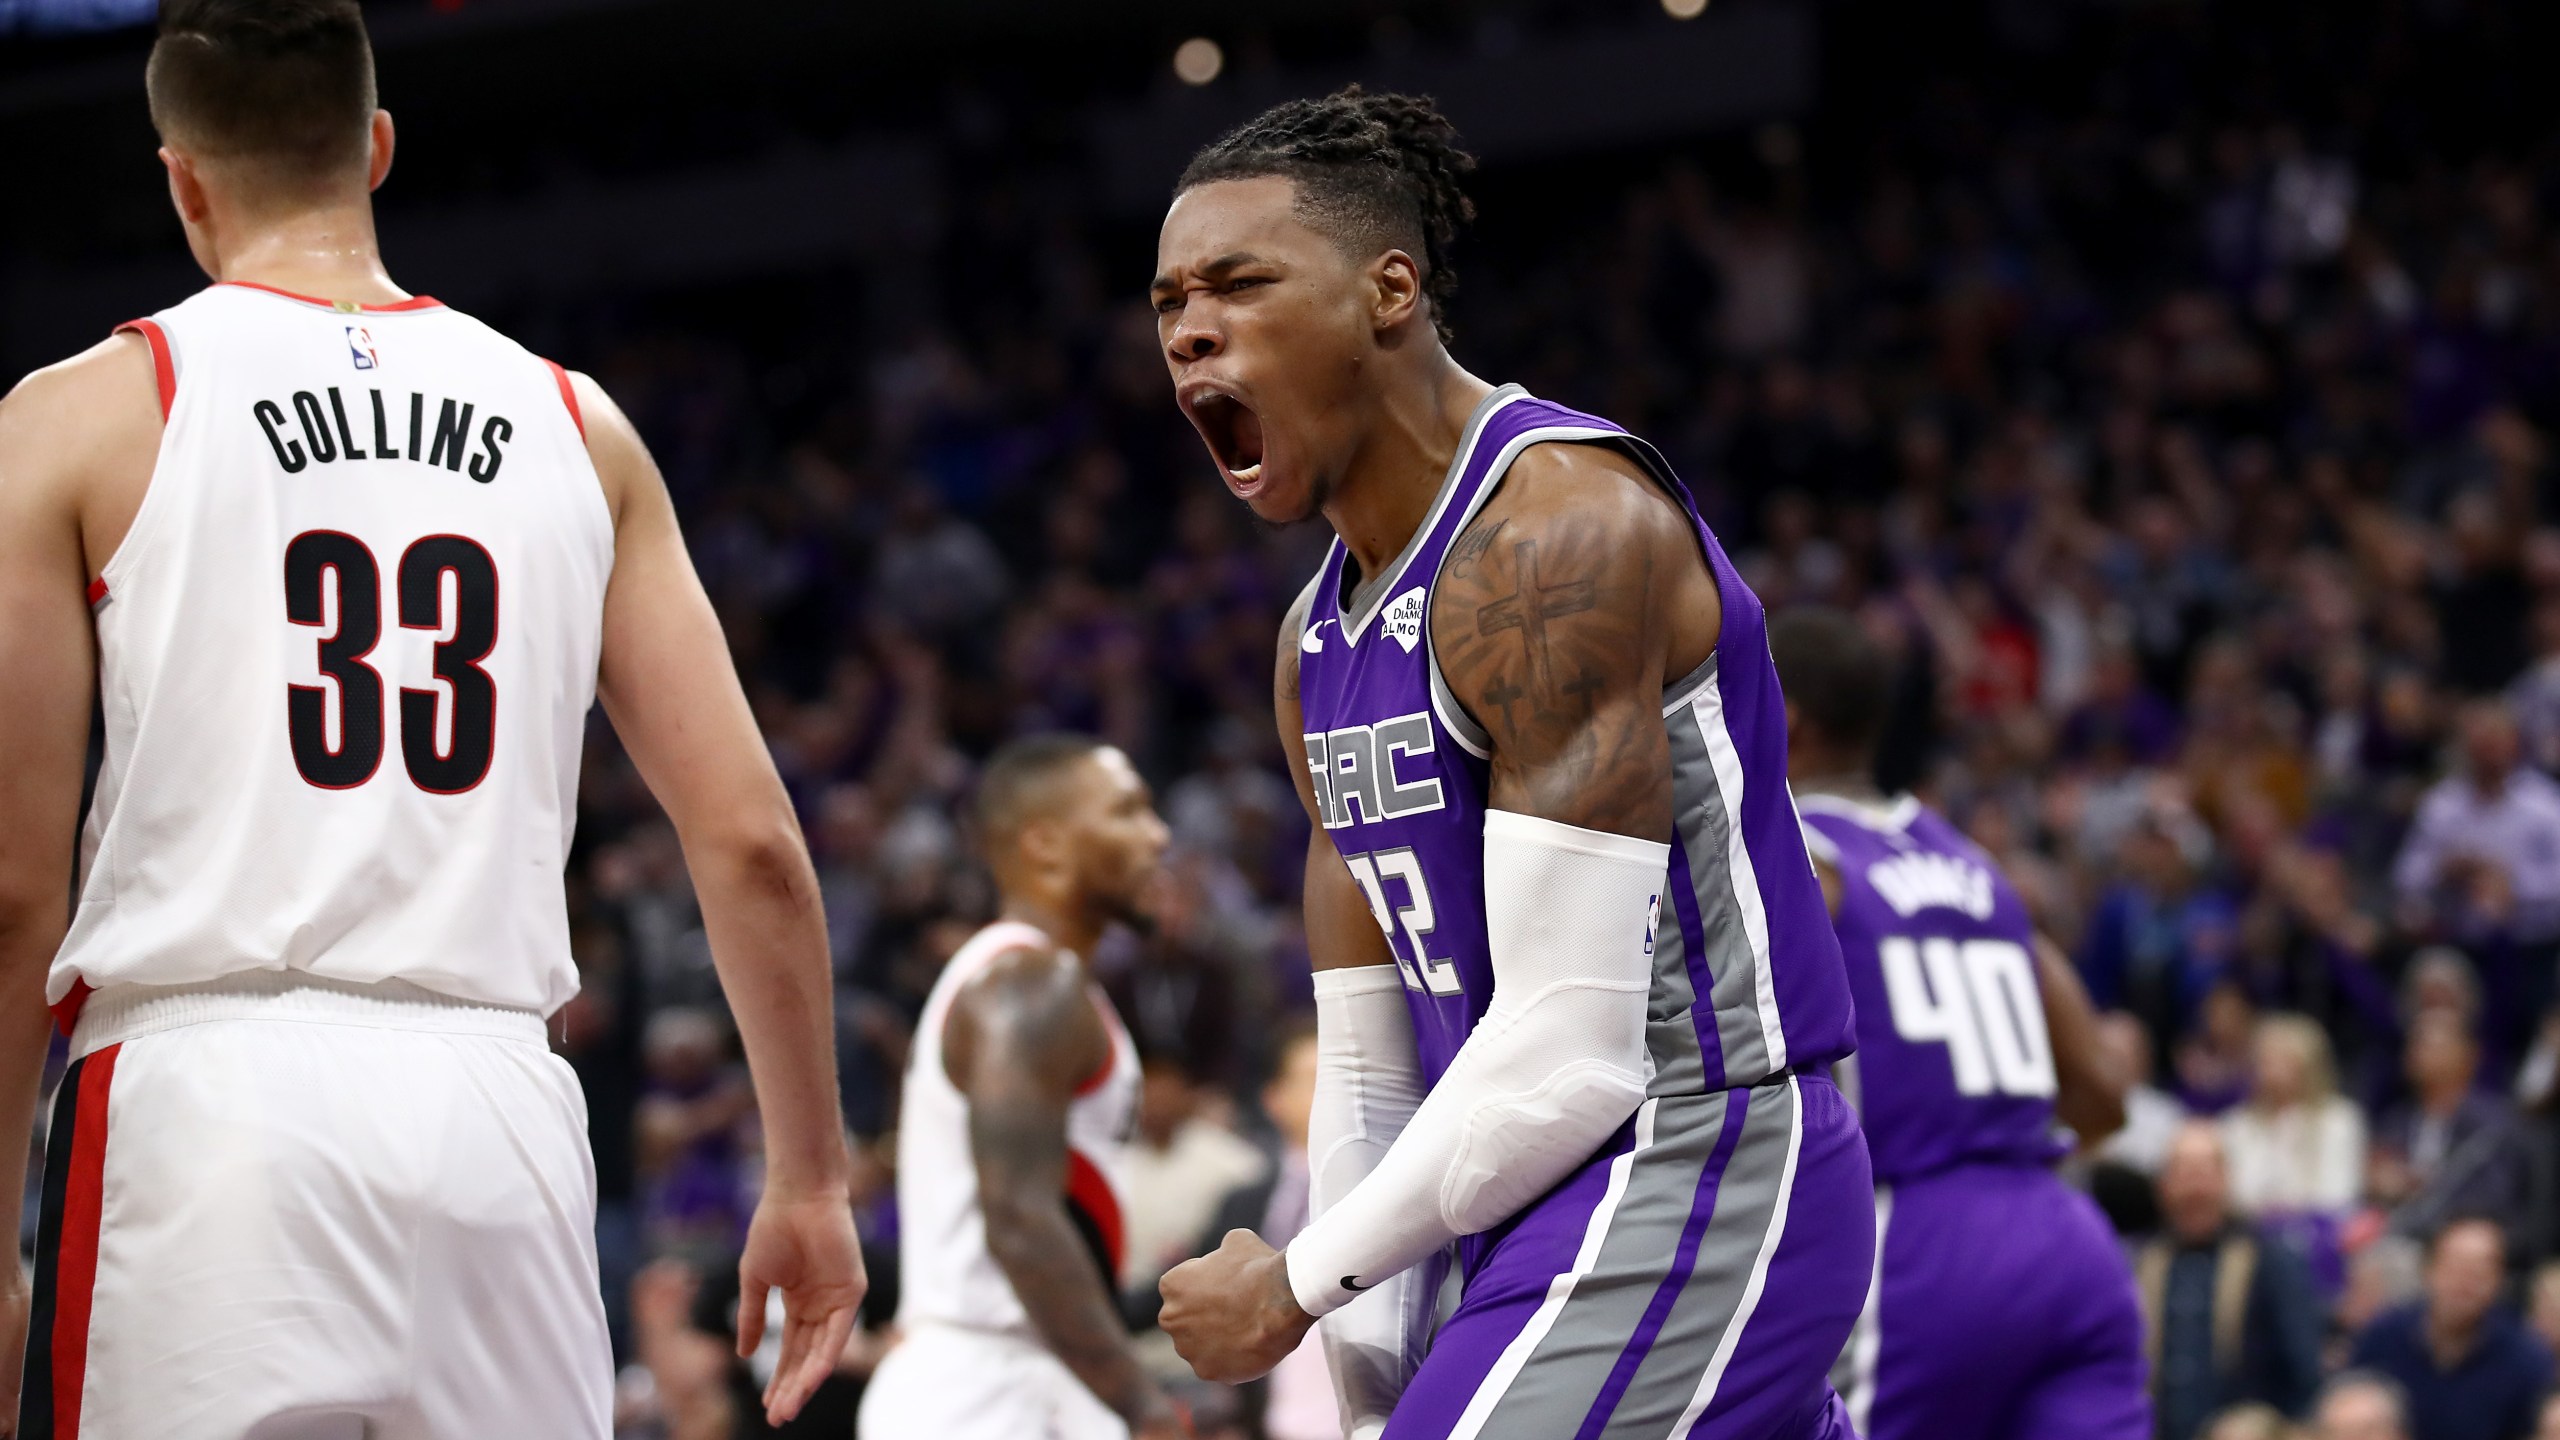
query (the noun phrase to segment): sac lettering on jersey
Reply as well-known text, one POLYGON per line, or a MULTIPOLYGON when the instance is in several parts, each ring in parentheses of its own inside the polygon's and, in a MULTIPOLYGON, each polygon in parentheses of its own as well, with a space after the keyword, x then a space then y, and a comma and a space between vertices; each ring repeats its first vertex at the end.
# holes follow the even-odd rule
POLYGON ((286 402, 263 398, 252 403, 251 412, 281 468, 290 475, 316 464, 371 460, 417 460, 463 474, 484 485, 495 480, 516 427, 507 417, 492 412, 480 418, 475 434, 475 403, 409 392, 405 398, 369 388, 352 398, 335 385, 318 392, 297 390, 286 402))
POLYGON ((1324 828, 1329 830, 1443 809, 1446 800, 1438 777, 1429 775, 1407 781, 1400 772, 1397 758, 1429 756, 1434 750, 1433 726, 1427 712, 1415 712, 1367 725, 1357 725, 1303 735, 1308 764, 1321 805, 1324 828))

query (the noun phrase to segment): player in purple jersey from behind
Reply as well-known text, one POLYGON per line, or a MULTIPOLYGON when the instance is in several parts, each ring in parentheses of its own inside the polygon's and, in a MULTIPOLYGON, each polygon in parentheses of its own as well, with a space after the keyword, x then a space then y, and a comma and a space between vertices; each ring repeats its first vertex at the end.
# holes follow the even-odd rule
POLYGON ((1270 522, 1325 517, 1338 537, 1280 634, 1276 709, 1314 830, 1305 877, 1319 1026, 1318 1099, 1310 1126, 1315 1218, 1282 1255, 1245 1230, 1164 1278, 1163 1328, 1204 1378, 1248 1379, 1293 1350, 1318 1314, 1354 1435, 1392 1440, 1841 1440, 1850 1430, 1826 1371, 1851 1329, 1872 1269, 1871 1177, 1853 1115, 1828 1075, 1855 1035, 1847 981, 1785 785, 1785 720, 1760 609, 1659 454, 1615 425, 1470 376, 1444 349, 1449 245, 1469 209, 1455 182, 1471 163, 1428 101, 1353 91, 1278 107, 1202 151, 1185 173, 1163 227, 1153 297, 1176 394, 1233 493, 1270 522), (1442 1261, 1455 1264, 1461 1296, 1444 1320, 1431 1311, 1442 1261))
POLYGON ((1984 852, 1915 797, 1886 798, 1867 780, 1891 685, 1886 659, 1851 618, 1833 611, 1796 611, 1771 622, 1771 646, 1786 692, 1791 783, 1832 911, 1858 1007, 1858 1054, 1841 1079, 1859 1105, 1874 1166, 1879 1257, 1866 1308, 1833 1376, 1867 1440, 2145 1440, 2152 1433, 2142 1323, 2130 1274, 2114 1236, 2095 1206, 2051 1172, 2063 1151, 2056 1118, 2093 1141, 2121 1126, 2124 1085, 2099 1045, 2094 1013, 2074 973, 2035 931, 2018 894, 1984 852))

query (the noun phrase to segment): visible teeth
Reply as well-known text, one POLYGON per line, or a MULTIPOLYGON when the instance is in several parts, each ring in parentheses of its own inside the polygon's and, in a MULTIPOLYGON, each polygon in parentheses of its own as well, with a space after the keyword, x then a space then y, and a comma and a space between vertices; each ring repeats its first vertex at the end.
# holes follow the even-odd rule
POLYGON ((1248 484, 1258 481, 1262 468, 1261 461, 1248 466, 1234 468, 1230 473, 1237 481, 1248 484))

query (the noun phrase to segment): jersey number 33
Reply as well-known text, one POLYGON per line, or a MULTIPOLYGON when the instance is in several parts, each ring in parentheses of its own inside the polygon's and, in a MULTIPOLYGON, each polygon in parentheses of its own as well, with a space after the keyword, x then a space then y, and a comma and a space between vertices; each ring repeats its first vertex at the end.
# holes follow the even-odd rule
MULTIPOLYGON (((499 586, 496 566, 484 547, 460 535, 422 537, 407 547, 397 564, 391 601, 401 628, 436 632, 432 665, 438 688, 400 687, 400 753, 412 784, 432 794, 461 794, 483 781, 493 757, 497 692, 493 678, 481 666, 497 643, 499 586)), ((368 660, 382 638, 384 599, 380 566, 364 542, 340 531, 315 530, 298 534, 285 551, 283 577, 288 622, 318 630, 318 669, 328 686, 288 684, 286 702, 292 754, 301 777, 316 788, 351 789, 372 779, 385 752, 385 681, 368 660)))

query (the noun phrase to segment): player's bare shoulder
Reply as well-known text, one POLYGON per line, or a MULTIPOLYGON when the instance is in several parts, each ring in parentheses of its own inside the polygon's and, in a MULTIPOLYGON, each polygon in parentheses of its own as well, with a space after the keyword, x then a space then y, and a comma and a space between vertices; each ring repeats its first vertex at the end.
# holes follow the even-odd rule
POLYGON ((1434 651, 1450 691, 1487 732, 1498 759, 1572 776, 1576 784, 1597 785, 1595 804, 1619 771, 1629 784, 1659 786, 1658 767, 1612 754, 1611 736, 1652 721, 1663 683, 1706 660, 1721 619, 1716 590, 1689 519, 1678 503, 1631 458, 1605 446, 1542 443, 1526 450, 1450 551, 1435 587, 1431 619, 1434 651), (1625 725, 1594 725, 1596 716, 1625 711, 1625 725))
POLYGON ((16 517, 40 510, 77 514, 94 566, 112 553, 148 485, 160 443, 162 419, 158 374, 148 343, 137 333, 121 332, 71 357, 28 374, 0 400, 0 504, 16 517))
POLYGON ((4 402, 14 406, 36 397, 77 397, 95 401, 109 399, 119 392, 127 398, 143 401, 156 413, 157 379, 149 345, 140 332, 122 329, 82 351, 29 373, 8 392, 4 402))
POLYGON ((658 484, 655 465, 634 425, 598 381, 583 371, 563 371, 575 401, 578 421, 615 525, 619 529, 628 502, 639 488, 658 484))
POLYGON ((1061 1082, 1069 1091, 1108 1057, 1111 1040, 1091 999, 1090 978, 1079 960, 1065 949, 1045 942, 1014 945, 991 957, 954 995, 944 1042, 945 1069, 965 1093, 984 1061, 1002 1057, 1034 1075, 1061 1082))

